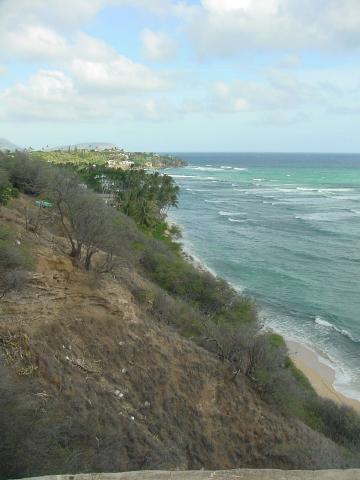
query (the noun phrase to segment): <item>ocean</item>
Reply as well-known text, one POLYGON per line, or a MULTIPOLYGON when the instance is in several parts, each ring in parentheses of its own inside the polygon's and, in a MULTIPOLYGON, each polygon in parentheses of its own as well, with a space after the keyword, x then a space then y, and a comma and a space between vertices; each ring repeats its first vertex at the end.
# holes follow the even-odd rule
POLYGON ((182 153, 177 155, 189 162, 188 167, 168 170, 181 188, 179 207, 171 210, 169 218, 181 226, 184 247, 210 270, 228 281, 238 290, 255 298, 264 325, 288 337, 305 344, 317 351, 322 361, 332 365, 336 372, 335 388, 349 397, 360 400, 360 155, 314 154, 278 154, 182 153))

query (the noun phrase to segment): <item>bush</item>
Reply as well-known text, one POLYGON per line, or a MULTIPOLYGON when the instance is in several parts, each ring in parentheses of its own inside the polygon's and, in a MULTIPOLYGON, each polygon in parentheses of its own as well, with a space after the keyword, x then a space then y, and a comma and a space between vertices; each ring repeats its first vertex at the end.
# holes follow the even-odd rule
POLYGON ((4 205, 7 203, 8 199, 8 192, 10 185, 8 175, 4 170, 0 170, 0 205, 4 205))
POLYGON ((284 339, 279 335, 261 331, 263 327, 256 322, 241 324, 227 322, 220 324, 207 319, 204 332, 200 342, 202 346, 213 353, 221 360, 230 364, 234 378, 240 374, 245 375, 251 382, 262 399, 283 413, 289 415, 297 416, 310 425, 311 421, 309 414, 305 409, 305 403, 310 395, 316 395, 310 384, 304 375, 296 369, 289 359, 284 339))
POLYGON ((306 402, 306 410, 310 418, 311 417, 318 420, 317 429, 337 443, 345 447, 358 452, 360 449, 360 416, 352 409, 346 406, 338 405, 330 400, 314 396, 306 402))
POLYGON ((147 248, 144 252, 141 258, 141 264, 152 280, 169 293, 174 295, 190 303, 204 314, 212 317, 215 323, 222 323, 226 322, 239 324, 256 321, 257 317, 255 305, 253 301, 245 297, 241 296, 230 287, 224 280, 215 277, 208 272, 199 270, 178 255, 169 251, 163 252, 159 252, 154 248, 151 249, 147 248))
POLYGON ((22 152, 16 152, 15 154, 6 156, 4 155, 0 158, 3 168, 7 171, 9 180, 13 187, 29 195, 39 195, 42 191, 46 190, 48 183, 53 171, 48 165, 41 161, 30 157, 26 154, 22 152))
POLYGON ((157 319, 163 323, 175 327, 177 331, 187 338, 191 338, 197 341, 200 339, 203 334, 206 318, 197 310, 183 300, 174 298, 169 295, 165 292, 159 289, 154 295, 152 305, 152 312, 157 319))
POLYGON ((18 191, 14 188, 12 186, 9 180, 9 176, 7 172, 5 170, 1 169, 0 170, 0 206, 2 205, 6 205, 10 199, 18 196, 18 191))

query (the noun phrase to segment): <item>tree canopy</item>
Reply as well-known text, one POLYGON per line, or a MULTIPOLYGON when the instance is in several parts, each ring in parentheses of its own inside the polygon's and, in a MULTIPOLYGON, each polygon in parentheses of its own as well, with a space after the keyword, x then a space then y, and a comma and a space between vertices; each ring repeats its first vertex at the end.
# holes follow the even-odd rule
POLYGON ((127 215, 131 217, 140 225, 149 228, 154 228, 165 219, 168 208, 177 206, 178 200, 179 188, 171 177, 158 172, 148 173, 143 170, 130 170, 126 171, 113 169, 105 167, 99 166, 85 166, 79 169, 78 172, 82 179, 92 188, 96 191, 113 195, 113 201, 116 206, 127 215))

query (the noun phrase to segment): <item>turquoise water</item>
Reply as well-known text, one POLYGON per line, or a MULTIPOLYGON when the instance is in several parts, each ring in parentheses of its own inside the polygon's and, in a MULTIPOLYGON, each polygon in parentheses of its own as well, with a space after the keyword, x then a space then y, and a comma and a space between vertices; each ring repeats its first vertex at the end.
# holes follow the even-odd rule
POLYGON ((170 218, 182 226, 184 246, 211 270, 226 279, 238 289, 256 298, 264 323, 288 337, 303 342, 321 352, 323 359, 335 366, 337 374, 335 387, 350 397, 360 399, 360 155, 210 154, 181 154, 189 163, 188 167, 168 171, 181 187, 179 208, 170 212, 170 218))

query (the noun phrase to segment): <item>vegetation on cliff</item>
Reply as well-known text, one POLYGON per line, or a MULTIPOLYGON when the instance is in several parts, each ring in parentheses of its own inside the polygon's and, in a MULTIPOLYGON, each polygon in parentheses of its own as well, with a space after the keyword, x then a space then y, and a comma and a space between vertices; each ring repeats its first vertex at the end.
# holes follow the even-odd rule
POLYGON ((8 174, 6 170, 0 168, 0 205, 4 205, 12 198, 16 197, 18 193, 18 191, 13 186, 10 182, 9 179, 8 174))
POLYGON ((67 164, 76 166, 93 165, 111 166, 119 169, 138 168, 163 168, 176 167, 186 165, 186 162, 177 157, 170 155, 140 152, 126 152, 115 147, 103 149, 89 148, 85 149, 75 147, 73 148, 70 147, 65 150, 39 150, 41 151, 32 150, 30 155, 56 165, 63 165, 67 164))
POLYGON ((0 274, 24 272, 23 281, 4 289, 0 309, 0 363, 1 373, 0 428, 3 433, 0 455, 2 459, 0 473, 3 478, 50 474, 166 468, 233 468, 238 467, 339 468, 360 465, 360 419, 351 409, 338 406, 317 396, 307 381, 289 361, 283 338, 262 330, 253 300, 240 295, 224 281, 192 266, 168 236, 166 242, 159 238, 157 226, 130 211, 144 190, 144 203, 154 203, 153 217, 163 223, 167 205, 176 204, 176 194, 166 177, 138 172, 126 174, 104 170, 99 183, 97 171, 80 170, 80 176, 66 168, 57 168, 34 157, 18 153, 0 157, 5 187, 21 192, 20 198, 10 201, 10 208, 0 207, 0 274), (96 191, 110 183, 116 200, 108 205, 96 191), (39 199, 45 200, 52 208, 45 208, 39 199), (84 188, 84 180, 96 190, 84 188))
POLYGON ((155 172, 150 174, 142 169, 121 170, 99 165, 86 165, 73 169, 88 186, 96 192, 109 196, 109 203, 115 206, 129 216, 133 218, 140 227, 153 231, 166 230, 167 226, 165 223, 166 214, 169 208, 177 205, 177 201, 179 190, 172 177, 155 172))

